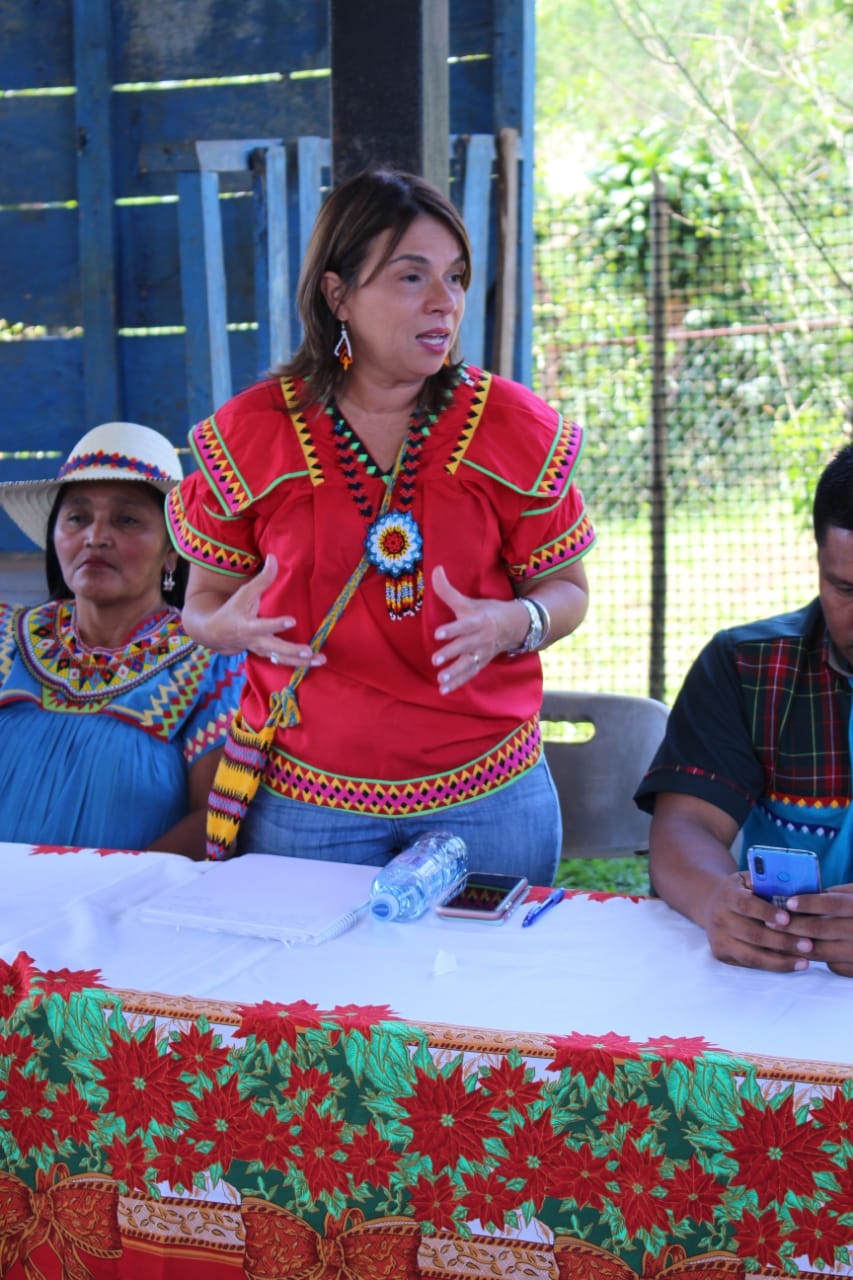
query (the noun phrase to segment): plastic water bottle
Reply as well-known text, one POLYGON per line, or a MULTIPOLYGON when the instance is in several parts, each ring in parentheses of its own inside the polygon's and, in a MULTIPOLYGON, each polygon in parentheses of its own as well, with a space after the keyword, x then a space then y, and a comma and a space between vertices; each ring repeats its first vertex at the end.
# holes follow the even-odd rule
POLYGON ((372 914, 376 919, 405 921, 417 919, 468 872, 467 848, 463 838, 443 830, 426 833, 417 839, 415 843, 394 857, 374 878, 371 889, 370 904, 372 914))

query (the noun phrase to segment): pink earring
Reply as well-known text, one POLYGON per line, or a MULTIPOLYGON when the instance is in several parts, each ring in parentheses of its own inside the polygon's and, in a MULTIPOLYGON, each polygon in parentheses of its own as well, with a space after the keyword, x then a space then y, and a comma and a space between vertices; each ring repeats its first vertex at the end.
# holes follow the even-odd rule
POLYGON ((334 349, 334 354, 338 359, 345 372, 353 362, 352 351, 345 323, 342 320, 340 337, 334 349))

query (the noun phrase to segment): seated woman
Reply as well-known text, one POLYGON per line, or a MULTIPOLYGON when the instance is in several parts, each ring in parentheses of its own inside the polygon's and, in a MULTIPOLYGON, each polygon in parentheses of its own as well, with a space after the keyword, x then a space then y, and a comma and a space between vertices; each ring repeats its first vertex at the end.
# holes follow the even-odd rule
POLYGON ((180 620, 187 571, 169 545, 164 516, 165 494, 182 479, 182 467, 173 446, 155 430, 132 423, 108 423, 94 428, 79 441, 54 480, 0 484, 0 504, 30 539, 45 549, 49 603, 31 607, 0 605, 0 841, 38 844, 161 850, 202 859, 207 797, 242 682, 242 659, 210 653, 187 636, 180 620))

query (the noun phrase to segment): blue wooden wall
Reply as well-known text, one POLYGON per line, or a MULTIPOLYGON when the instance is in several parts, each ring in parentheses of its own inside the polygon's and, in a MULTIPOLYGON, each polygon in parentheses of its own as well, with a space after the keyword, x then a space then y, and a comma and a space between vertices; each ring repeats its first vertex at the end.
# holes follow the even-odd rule
MULTIPOLYGON (((49 475, 86 428, 114 417, 143 422, 163 431, 181 448, 198 406, 189 403, 178 203, 179 173, 144 163, 166 145, 201 139, 279 139, 292 157, 299 137, 329 139, 330 129, 328 6, 318 0, 16 0, 0 0, 0 315, 19 335, 0 328, 0 475, 4 480, 49 475)), ((533 0, 450 0, 450 114, 452 135, 493 135, 506 126, 519 130, 521 154, 518 314, 515 376, 529 382, 532 222, 533 0)), ((257 232, 251 173, 218 174, 231 380, 234 390, 251 382, 265 367, 265 325, 257 323, 255 261, 257 232)), ((0 517, 0 550, 24 549, 25 541, 4 515, 0 517)), ((480 301, 488 313, 494 252, 481 262, 480 301)), ((294 222, 293 273, 298 269, 299 220, 294 222)))

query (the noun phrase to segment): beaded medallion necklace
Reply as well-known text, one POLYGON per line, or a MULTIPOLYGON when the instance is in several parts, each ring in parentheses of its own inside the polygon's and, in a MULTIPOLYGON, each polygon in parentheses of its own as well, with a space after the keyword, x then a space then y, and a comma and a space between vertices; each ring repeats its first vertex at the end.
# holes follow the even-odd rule
POLYGON ((367 559, 385 578, 385 602, 392 622, 416 614, 423 604, 423 538, 419 527, 411 512, 418 467, 423 445, 437 417, 417 406, 411 416, 398 462, 391 474, 384 473, 374 461, 364 445, 333 402, 326 410, 333 423, 333 437, 340 466, 357 509, 367 524, 364 546, 367 559), (371 476, 377 476, 395 487, 395 505, 377 519, 373 502, 368 498, 362 478, 364 472, 371 476))

